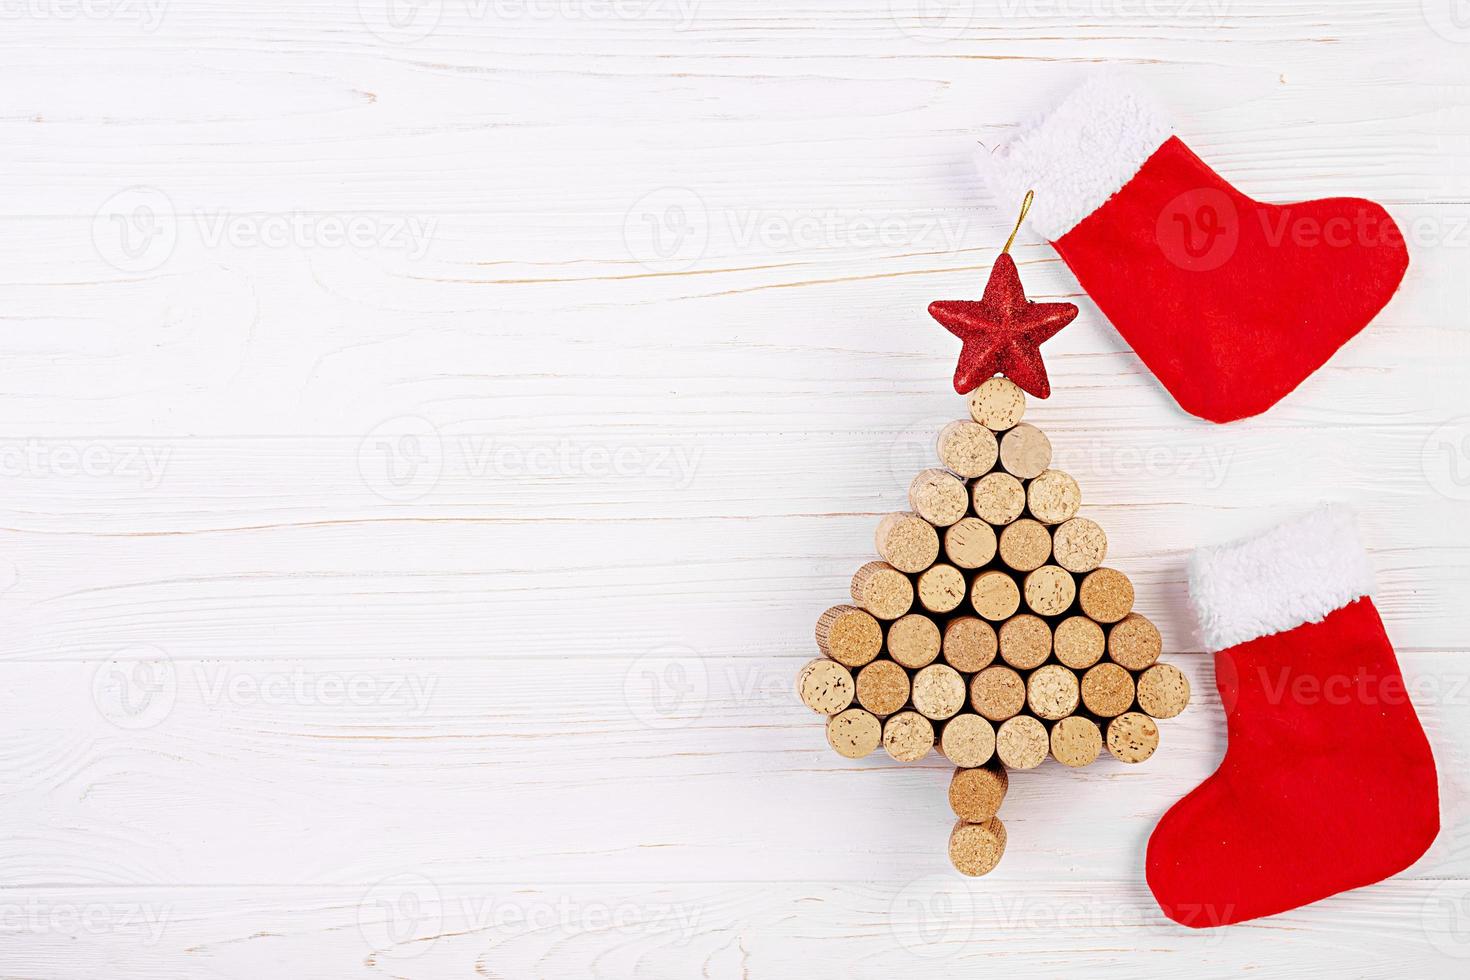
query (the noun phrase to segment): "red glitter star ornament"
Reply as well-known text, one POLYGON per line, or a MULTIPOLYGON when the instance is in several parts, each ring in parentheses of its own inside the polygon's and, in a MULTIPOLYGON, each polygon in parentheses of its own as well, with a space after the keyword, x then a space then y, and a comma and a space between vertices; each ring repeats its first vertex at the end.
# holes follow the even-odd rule
POLYGON ((996 260, 981 301, 934 301, 927 309, 938 322, 964 342, 954 377, 955 391, 966 395, 996 373, 1003 374, 1025 391, 1041 399, 1050 396, 1050 385, 1038 346, 1056 334, 1079 314, 1073 303, 1035 303, 1027 300, 1014 261, 1006 250, 996 260))

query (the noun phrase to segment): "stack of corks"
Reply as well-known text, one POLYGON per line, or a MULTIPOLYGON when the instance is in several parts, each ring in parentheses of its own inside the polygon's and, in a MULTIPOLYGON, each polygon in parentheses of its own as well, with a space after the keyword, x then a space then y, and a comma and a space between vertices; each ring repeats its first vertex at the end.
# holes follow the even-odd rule
POLYGON ((827 741, 842 756, 857 759, 882 747, 897 762, 917 762, 935 748, 956 766, 949 795, 957 819, 948 850, 956 869, 981 876, 994 868, 1004 851, 1006 832, 996 815, 1008 785, 1007 769, 1033 769, 1050 757, 1069 767, 1083 767, 1107 752, 1124 763, 1144 762, 1160 744, 1156 719, 1175 717, 1189 702, 1189 682, 1176 667, 1158 662, 1163 642, 1156 626, 1133 610, 1134 588, 1126 574, 1104 565, 1108 539, 1099 524, 1078 515, 1081 491, 1073 477, 1051 467, 1051 444, 1042 431, 1024 422, 1025 396, 1013 382, 996 376, 969 395, 970 420, 952 421, 938 435, 938 457, 944 467, 922 470, 909 486, 910 511, 884 516, 875 534, 879 559, 862 566, 851 580, 852 603, 829 608, 818 620, 815 639, 823 656, 803 666, 796 685, 803 703, 827 717, 827 741))

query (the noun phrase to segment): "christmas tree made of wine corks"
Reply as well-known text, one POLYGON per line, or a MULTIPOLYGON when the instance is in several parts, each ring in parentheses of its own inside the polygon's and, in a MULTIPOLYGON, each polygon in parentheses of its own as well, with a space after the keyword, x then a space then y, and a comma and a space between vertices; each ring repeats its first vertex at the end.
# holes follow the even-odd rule
POLYGON ((1185 708, 1190 694, 1187 679, 1176 667, 1159 662, 1162 636, 1152 622, 1133 611, 1134 587, 1125 573, 1104 565, 1108 538, 1098 523, 1079 515, 1081 492, 1074 478, 1051 467, 1051 445, 1043 431, 1021 420, 1027 404, 1022 389, 1006 377, 989 377, 969 394, 970 419, 951 422, 938 433, 938 467, 919 472, 909 487, 909 511, 884 516, 875 532, 879 559, 859 568, 851 581, 851 603, 828 608, 815 626, 821 656, 802 667, 796 684, 801 701, 825 717, 829 745, 845 758, 861 758, 881 747, 897 762, 916 762, 935 748, 955 765, 948 798, 958 819, 949 841, 949 859, 963 874, 982 875, 994 868, 1004 852, 1007 831, 996 815, 1008 787, 1007 769, 1033 769, 1051 757, 1068 767, 1086 767, 1106 751, 1124 763, 1148 760, 1160 743, 1156 719, 1172 718, 1185 708))

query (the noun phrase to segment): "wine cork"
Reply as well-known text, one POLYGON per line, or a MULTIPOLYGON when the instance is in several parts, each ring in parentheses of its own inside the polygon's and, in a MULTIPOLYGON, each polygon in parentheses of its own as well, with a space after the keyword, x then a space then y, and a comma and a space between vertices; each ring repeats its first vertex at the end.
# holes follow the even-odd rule
POLYGON ((998 761, 993 760, 982 767, 957 769, 953 775, 948 794, 952 810, 959 819, 969 822, 979 822, 994 816, 1002 805, 1008 788, 1008 775, 1005 769, 998 761))
POLYGON ((911 509, 931 525, 946 527, 953 524, 967 513, 969 501, 969 493, 965 483, 952 473, 941 468, 931 468, 922 471, 912 480, 909 489, 909 501, 911 509))
POLYGON ((1137 613, 1129 613, 1109 630, 1107 645, 1110 659, 1131 671, 1137 673, 1153 665, 1158 659, 1162 650, 1162 641, 1159 631, 1151 621, 1137 613))
POLYGON ((998 633, 998 646, 1000 655, 1005 662, 1018 670, 1031 670, 1045 662, 1052 650, 1052 633, 1045 621, 1031 614, 1021 613, 1005 621, 1000 627, 998 633))
POLYGON ((915 709, 924 716, 933 720, 945 720, 957 714, 965 707, 967 691, 965 681, 957 671, 945 664, 932 664, 916 672, 912 682, 912 698, 915 709))
POLYGON ((876 749, 880 743, 882 734, 882 725, 876 717, 862 708, 849 708, 829 718, 827 726, 827 739, 832 748, 845 758, 853 759, 862 758, 876 749))
POLYGON ((973 478, 983 475, 992 469, 998 458, 998 442, 990 429, 974 421, 957 420, 946 425, 939 434, 937 449, 940 461, 950 470, 964 478, 973 478))
POLYGON ((998 571, 988 571, 978 575, 972 584, 970 593, 971 603, 976 612, 985 619, 996 622, 1006 619, 1016 612, 1020 603, 1020 593, 1014 581, 1008 574, 998 571))
POLYGON ((1055 565, 1045 565, 1026 575, 1024 589, 1027 606, 1037 613, 1046 616, 1057 616, 1063 614, 1072 604, 1076 595, 1076 584, 1070 573, 1055 565))
POLYGON ((991 721, 1001 722, 1016 715, 1025 704, 1026 688, 1021 676, 1009 667, 993 665, 977 673, 972 680, 970 689, 971 703, 976 712, 991 721))
POLYGON ((856 686, 851 672, 838 662, 825 658, 819 658, 811 661, 802 668, 797 677, 797 692, 802 702, 814 711, 829 716, 844 710, 851 704, 856 690, 856 686))
POLYGON ((922 607, 931 612, 941 614, 951 612, 960 606, 967 594, 967 587, 963 574, 952 565, 937 563, 919 575, 916 588, 919 601, 922 607))
POLYGON ((901 617, 889 626, 887 638, 887 649, 890 657, 902 666, 912 669, 919 669, 933 662, 940 652, 941 638, 938 627, 930 618, 918 613, 911 613, 901 617))
POLYGON ((1080 488, 1073 477, 1059 470, 1047 469, 1030 482, 1027 488, 1028 507, 1033 517, 1044 524, 1053 525, 1060 524, 1074 517, 1081 504, 1080 488))
POLYGON ((1030 518, 1021 518, 1008 525, 1001 531, 998 541, 998 553, 1005 564, 1016 571, 1030 572, 1045 564, 1051 553, 1052 547, 1051 535, 1044 525, 1030 518))
POLYGON ((882 645, 882 628, 874 617, 862 609, 848 605, 839 605, 826 610, 816 624, 816 640, 818 647, 825 656, 847 667, 856 668, 872 661, 880 652, 882 645))
POLYGON ((1045 726, 1037 719, 1028 715, 1018 715, 1007 720, 999 726, 996 736, 996 755, 1009 769, 1022 770, 1035 768, 1045 760, 1049 752, 1049 737, 1045 726))
POLYGON ((1076 710, 1079 702, 1080 690, 1077 675, 1068 668, 1057 664, 1050 664, 1036 669, 1027 679, 1027 702, 1033 714, 1042 719, 1053 721, 1065 718, 1076 710))
POLYGON ((1100 566, 1106 555, 1107 545, 1106 534, 1097 523, 1085 518, 1073 518, 1058 525, 1053 532, 1053 553, 1057 564, 1071 572, 1079 574, 1089 572, 1100 566))
POLYGON ((1069 767, 1078 768, 1089 765, 1096 760, 1101 753, 1103 742, 1101 733, 1096 723, 1085 717, 1074 715, 1060 719, 1053 727, 1050 734, 1051 754, 1056 760, 1069 767))
POLYGON ((1105 637, 1101 626, 1084 616, 1074 615, 1060 622, 1054 631, 1053 646, 1058 660, 1067 667, 1080 671, 1090 668, 1100 660, 1105 650, 1105 637))
POLYGON ((946 529, 944 537, 944 549, 949 562, 962 569, 977 569, 991 561, 997 551, 997 537, 990 525, 978 517, 964 517, 946 529))
POLYGON ((914 593, 912 584, 906 576, 885 562, 877 561, 865 564, 855 573, 851 583, 851 595, 854 603, 878 619, 891 620, 900 617, 910 609, 913 603, 914 593))
POLYGON ((1109 624, 1122 620, 1131 610, 1134 599, 1133 585, 1126 575, 1114 569, 1103 567, 1088 573, 1083 579, 1079 591, 1080 602, 1083 612, 1097 622, 1109 624))
POLYGON ((976 714, 966 713, 955 716, 946 722, 940 737, 940 751, 955 765, 962 768, 970 768, 982 766, 993 758, 995 742, 994 728, 989 721, 976 714))
POLYGON ((885 717, 899 711, 907 704, 910 693, 910 681, 907 672, 898 664, 893 661, 884 659, 875 661, 862 668, 856 677, 855 690, 859 705, 876 716, 885 717))
POLYGON ((898 762, 912 762, 923 758, 934 746, 935 738, 933 724, 915 711, 904 711, 889 717, 882 727, 882 744, 889 755, 898 762))
POLYGON ((984 821, 975 823, 958 822, 952 830, 948 848, 949 857, 953 866, 961 873, 973 877, 985 875, 995 868, 1003 856, 1006 844, 1006 830, 997 816, 984 821))
POLYGON ((1052 453, 1049 439, 1041 430, 1027 423, 1022 423, 1007 431, 1000 441, 999 460, 1005 471, 1022 480, 1029 480, 1037 477, 1049 467, 1052 453))
POLYGON ((1024 394, 1016 384, 1003 377, 994 377, 984 382, 969 395, 969 406, 972 420, 994 431, 1005 431, 1019 423, 1024 415, 1026 405, 1024 394))
POLYGON ((1120 715, 1131 707, 1135 693, 1133 679, 1127 670, 1111 662, 1103 662, 1089 669, 1084 675, 1081 682, 1081 698, 1088 710, 1099 717, 1109 718, 1120 715))
POLYGON ((1190 697, 1190 686, 1187 678, 1179 669, 1169 664, 1155 664, 1144 671, 1137 681, 1137 697, 1139 705, 1145 713, 1157 719, 1172 718, 1181 713, 1187 705, 1190 697))
POLYGON ((1153 719, 1140 712, 1128 712, 1113 719, 1107 725, 1107 748, 1114 757, 1125 763, 1135 764, 1145 761, 1152 755, 1159 745, 1159 729, 1153 719))
POLYGON ((951 620, 945 627, 942 644, 943 658, 954 668, 964 673, 975 673, 992 664, 998 649, 998 641, 995 629, 985 621, 973 616, 961 616, 951 620))
POLYGON ((938 534, 928 521, 914 513, 894 513, 886 516, 880 521, 875 536, 875 542, 878 553, 887 562, 901 572, 916 573, 928 568, 937 559, 939 546, 938 534))
POLYGON ((972 505, 976 515, 992 525, 999 526, 1008 524, 1020 516, 1025 508, 1025 490, 1019 480, 1007 473, 994 472, 980 478, 974 482, 971 488, 972 505))

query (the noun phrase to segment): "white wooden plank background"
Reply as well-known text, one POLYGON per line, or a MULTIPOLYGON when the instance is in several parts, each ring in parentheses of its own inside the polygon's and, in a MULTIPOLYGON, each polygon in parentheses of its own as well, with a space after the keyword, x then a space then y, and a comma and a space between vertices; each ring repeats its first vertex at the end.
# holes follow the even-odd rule
POLYGON ((0 589, 0 976, 34 978, 488 977, 707 978, 1043 976, 1445 976, 1470 963, 1470 520, 1470 13, 1459 0, 742 1, 734 0, 16 0, 0 9, 0 589), (1272 202, 1351 192, 1382 200, 1410 231, 1414 259, 1403 288, 1377 322, 1267 417, 1215 428, 1178 412, 1044 244, 1024 234, 1017 251, 1032 296, 1075 299, 1084 314, 1046 349, 1057 395, 1035 409, 1199 695, 1148 765, 1018 774, 1006 811, 1011 850, 995 875, 970 883, 946 870, 945 765, 839 761, 788 691, 816 618, 867 554, 874 516, 898 506, 939 425, 962 409, 947 387, 956 345, 923 314, 928 300, 977 292, 1015 203, 990 201, 967 165, 972 140, 994 140, 1104 62, 1132 72, 1168 102, 1190 144, 1247 192, 1272 202), (1439 758, 1445 832, 1424 859, 1390 882, 1273 919, 1202 934, 1160 917, 1141 879, 1142 849, 1156 817, 1215 766, 1224 748, 1219 703, 1184 606, 1183 556, 1325 498, 1360 509, 1386 616, 1439 758))

